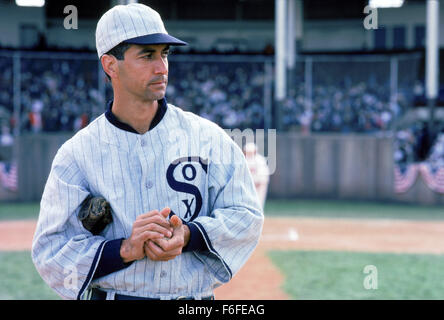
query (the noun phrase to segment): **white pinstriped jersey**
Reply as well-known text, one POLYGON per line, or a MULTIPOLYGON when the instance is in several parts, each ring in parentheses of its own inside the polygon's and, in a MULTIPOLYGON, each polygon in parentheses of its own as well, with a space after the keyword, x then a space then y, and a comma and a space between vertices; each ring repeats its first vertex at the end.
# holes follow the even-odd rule
POLYGON ((42 278, 64 299, 78 299, 89 287, 99 287, 108 292, 137 296, 166 299, 182 296, 193 296, 198 299, 212 294, 214 288, 230 280, 246 261, 256 246, 262 229, 263 215, 245 159, 240 149, 221 128, 209 121, 169 104, 166 113, 158 125, 144 134, 136 134, 117 128, 102 115, 68 141, 64 143, 55 156, 42 198, 39 219, 33 241, 32 256, 35 265, 42 278), (110 240, 130 237, 133 223, 138 215, 155 209, 159 210, 168 206, 183 220, 195 225, 204 237, 208 251, 184 252, 174 259, 166 262, 155 262, 147 258, 136 261, 126 268, 92 280, 104 243, 110 240), (90 194, 105 197, 112 205, 113 221, 100 235, 94 236, 84 229, 77 216, 80 204, 90 194))

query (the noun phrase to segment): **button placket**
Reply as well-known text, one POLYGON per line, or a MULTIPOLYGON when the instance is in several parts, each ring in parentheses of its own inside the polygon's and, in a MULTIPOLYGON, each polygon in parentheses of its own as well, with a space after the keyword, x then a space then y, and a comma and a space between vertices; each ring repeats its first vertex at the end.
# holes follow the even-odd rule
MULTIPOLYGON (((146 141, 143 137, 139 137, 138 141, 138 145, 136 149, 137 151, 140 164, 141 168, 140 187, 142 189, 148 189, 147 181, 149 181, 150 172, 148 163, 149 159, 147 159, 146 150, 144 150, 144 146, 146 146, 146 141)), ((145 204, 150 203, 149 194, 142 191, 141 196, 142 194, 143 203, 145 204)), ((148 208, 144 205, 143 209, 144 211, 148 210, 148 208)))

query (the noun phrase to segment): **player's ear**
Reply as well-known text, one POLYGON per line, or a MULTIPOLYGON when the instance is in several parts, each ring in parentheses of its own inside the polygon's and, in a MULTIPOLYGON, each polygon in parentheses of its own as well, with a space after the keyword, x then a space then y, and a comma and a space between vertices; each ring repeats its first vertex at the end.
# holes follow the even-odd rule
POLYGON ((112 79, 116 77, 117 65, 117 59, 112 55, 105 54, 100 58, 102 66, 106 74, 112 79))

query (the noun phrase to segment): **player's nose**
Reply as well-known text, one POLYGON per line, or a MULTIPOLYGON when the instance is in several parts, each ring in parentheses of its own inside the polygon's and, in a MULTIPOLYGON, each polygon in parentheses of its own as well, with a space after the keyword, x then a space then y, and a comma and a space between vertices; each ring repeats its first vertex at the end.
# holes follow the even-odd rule
POLYGON ((168 74, 168 61, 166 60, 161 57, 157 59, 156 60, 154 64, 154 70, 155 74, 168 74))

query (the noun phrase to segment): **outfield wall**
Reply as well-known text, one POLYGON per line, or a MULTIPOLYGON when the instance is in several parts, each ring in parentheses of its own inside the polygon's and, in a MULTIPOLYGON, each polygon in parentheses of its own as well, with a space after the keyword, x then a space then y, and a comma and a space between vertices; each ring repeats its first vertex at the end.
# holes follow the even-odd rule
POLYGON ((39 201, 42 195, 45 184, 49 174, 52 162, 60 146, 73 135, 71 134, 32 134, 20 136, 16 145, 17 150, 18 168, 18 199, 22 201, 39 201))
POLYGON ((319 198, 399 202, 415 204, 444 205, 444 195, 433 191, 426 185, 420 175, 411 188, 404 193, 395 193, 394 184, 393 139, 391 136, 317 134, 313 135, 303 135, 294 133, 280 134, 277 140, 277 155, 276 172, 270 177, 269 198, 319 198))
POLYGON ((280 135, 277 142, 277 158, 276 171, 270 180, 269 195, 273 197, 311 197, 315 198, 320 197, 344 199, 366 199, 389 200, 393 199, 393 153, 391 137, 377 137, 366 135, 326 135, 320 134, 307 136, 289 133, 284 135, 280 135))
MULTIPOLYGON (((286 133, 277 135, 276 156, 276 170, 270 178, 269 193, 269 198, 317 198, 392 201, 427 204, 444 204, 444 196, 434 192, 427 187, 419 177, 413 187, 403 194, 395 194, 394 187, 393 141, 391 136, 380 137, 365 135, 326 135, 322 134, 310 135, 304 135, 292 133, 286 133)), ((50 169, 52 161, 58 149, 73 134, 37 134, 20 136, 16 145, 16 154, 18 155, 19 189, 15 199, 25 201, 39 201, 41 197, 50 169)), ((14 200, 10 193, 0 192, 0 199, 7 200, 14 200)))

